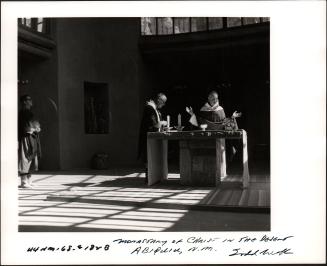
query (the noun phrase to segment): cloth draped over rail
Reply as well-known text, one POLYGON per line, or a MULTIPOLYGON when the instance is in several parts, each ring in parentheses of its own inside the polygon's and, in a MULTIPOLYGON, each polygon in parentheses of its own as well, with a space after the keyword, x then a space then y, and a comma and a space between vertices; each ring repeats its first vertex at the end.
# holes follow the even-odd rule
POLYGON ((139 138, 138 151, 138 158, 139 158, 145 163, 147 160, 147 133, 150 132, 158 132, 161 126, 161 114, 159 110, 158 110, 154 101, 151 100, 146 103, 144 110, 140 128, 139 138))

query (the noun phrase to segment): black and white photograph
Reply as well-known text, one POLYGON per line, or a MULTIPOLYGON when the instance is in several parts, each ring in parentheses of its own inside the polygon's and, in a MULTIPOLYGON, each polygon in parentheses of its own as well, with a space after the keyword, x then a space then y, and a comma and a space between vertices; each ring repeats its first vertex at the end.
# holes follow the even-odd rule
MULTIPOLYGON (((325 81, 320 68, 310 77, 298 76, 310 67, 301 63, 292 47, 286 40, 293 39, 289 30, 299 21, 303 7, 298 10, 284 32, 277 31, 287 19, 284 13, 278 21, 278 5, 271 11, 258 3, 258 12, 234 10, 236 2, 219 6, 225 8, 215 12, 206 4, 207 12, 187 12, 186 0, 184 12, 169 11, 159 12, 159 8, 168 8, 165 4, 151 7, 155 12, 139 12, 150 5, 134 2, 136 11, 131 14, 124 9, 105 1, 94 6, 84 1, 80 12, 62 11, 63 1, 57 11, 50 11, 53 6, 41 5, 40 12, 30 12, 28 2, 21 4, 27 8, 14 11, 14 6, 7 9, 9 30, 5 36, 16 35, 14 46, 0 46, 12 52, 13 64, 1 83, 1 147, 2 221, 5 213, 14 219, 1 224, 1 231, 14 231, 15 238, 7 240, 6 252, 17 243, 26 264, 37 262, 37 255, 45 263, 56 256, 58 264, 66 263, 111 264, 105 258, 110 255, 115 263, 168 263, 263 263, 267 261, 281 263, 307 262, 298 253, 305 254, 306 238, 292 215, 321 216, 308 224, 312 225, 326 219, 321 210, 325 206, 324 173, 325 152, 315 144, 326 142, 325 127, 325 81), (324 112, 312 118, 310 108, 324 112), (8 202, 6 187, 10 187, 12 201, 8 202)), ((318 40, 303 60, 321 68, 326 50, 325 41, 312 34, 318 40)), ((307 19, 317 13, 321 15, 309 25, 319 26, 327 18, 316 11, 324 4, 318 0, 307 19)), ((308 252, 308 261, 321 261, 321 239, 318 250, 308 252)), ((9 264, 14 265, 12 256, 7 255, 9 264)), ((1 63, 6 67, 8 56, 1 63)), ((293 8, 285 4, 285 11, 293 8)))
POLYGON ((269 72, 269 18, 201 17, 139 17, 135 18, 18 18, 18 94, 20 109, 18 113, 19 147, 19 231, 49 232, 98 231, 270 231, 270 192, 269 151, 270 147, 269 72), (41 124, 34 130, 34 120, 41 124))

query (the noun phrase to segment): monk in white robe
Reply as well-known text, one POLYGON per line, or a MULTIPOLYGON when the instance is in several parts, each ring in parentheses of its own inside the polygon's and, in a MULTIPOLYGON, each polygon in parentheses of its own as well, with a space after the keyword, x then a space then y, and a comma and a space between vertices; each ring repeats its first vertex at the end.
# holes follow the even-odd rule
MULTIPOLYGON (((208 96, 208 102, 203 105, 198 115, 195 115, 191 107, 187 107, 186 110, 191 116, 189 122, 194 126, 198 127, 202 124, 207 124, 207 130, 234 130, 238 129, 236 119, 242 115, 236 111, 232 114, 231 118, 227 118, 224 111, 223 107, 219 105, 218 93, 215 91, 211 91, 208 96)), ((228 160, 231 161, 236 153, 236 149, 237 143, 233 140, 227 140, 226 143, 227 152, 228 160)))

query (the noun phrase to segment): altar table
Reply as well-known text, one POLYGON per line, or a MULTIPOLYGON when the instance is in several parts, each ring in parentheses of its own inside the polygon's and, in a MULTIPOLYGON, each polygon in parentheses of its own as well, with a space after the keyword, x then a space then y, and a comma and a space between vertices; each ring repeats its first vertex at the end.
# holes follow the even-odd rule
POLYGON ((202 131, 199 130, 195 131, 179 131, 149 132, 147 135, 148 181, 149 186, 168 178, 168 164, 167 160, 168 140, 178 140, 180 148, 180 176, 181 184, 193 186, 218 186, 226 175, 226 162, 225 139, 241 139, 243 144, 243 166, 242 183, 244 188, 248 187, 249 183, 249 179, 247 141, 247 135, 245 130, 226 131, 224 130, 210 130, 202 131))

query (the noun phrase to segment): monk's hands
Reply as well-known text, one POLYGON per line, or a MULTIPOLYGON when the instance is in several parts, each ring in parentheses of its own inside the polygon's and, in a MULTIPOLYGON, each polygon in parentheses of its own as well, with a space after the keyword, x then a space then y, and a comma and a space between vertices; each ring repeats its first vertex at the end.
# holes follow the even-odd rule
POLYGON ((165 120, 161 121, 160 120, 160 125, 164 127, 167 126, 167 121, 163 121, 165 120))
POLYGON ((234 111, 234 114, 233 112, 232 118, 236 118, 241 117, 242 113, 240 112, 234 111))
POLYGON ((191 116, 195 114, 194 113, 192 107, 186 107, 186 112, 190 114, 191 116))

